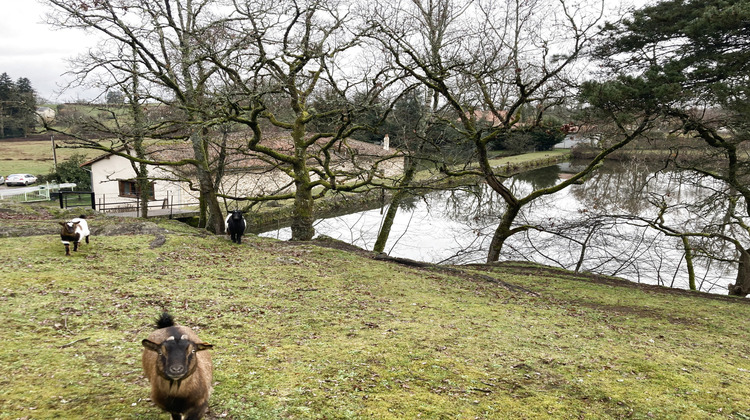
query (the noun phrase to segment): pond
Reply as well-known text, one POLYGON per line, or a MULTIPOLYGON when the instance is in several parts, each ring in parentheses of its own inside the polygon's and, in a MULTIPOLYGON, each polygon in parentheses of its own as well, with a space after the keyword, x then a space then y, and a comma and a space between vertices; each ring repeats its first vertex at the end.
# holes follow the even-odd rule
MULTIPOLYGON (((582 185, 575 185, 556 194, 540 198, 523 209, 516 222, 537 227, 508 239, 503 249, 501 260, 526 260, 567 269, 622 277, 633 281, 682 288, 689 288, 684 249, 680 240, 648 227, 644 220, 655 220, 660 203, 698 202, 716 187, 705 179, 695 179, 686 173, 675 171, 659 171, 642 162, 630 161, 625 163, 609 162, 582 185)), ((505 205, 500 197, 483 184, 455 190, 435 191, 413 197, 398 212, 385 251, 391 256, 441 264, 485 263, 490 242, 505 205)), ((328 236, 372 251, 386 208, 380 208, 316 221, 316 234, 328 236)), ((725 294, 727 284, 735 282, 736 266, 697 257, 695 264, 697 287, 702 291, 725 294)), ((560 182, 576 170, 575 163, 563 163, 518 175, 507 181, 519 195, 560 182)), ((667 226, 687 226, 698 223, 685 206, 670 205, 663 218, 667 226)), ((286 228, 260 234, 284 240, 291 237, 290 229, 286 228)), ((704 223, 706 218, 721 218, 723 209, 717 206, 711 215, 700 215, 704 223)), ((732 249, 725 249, 723 254, 732 255, 732 249)))

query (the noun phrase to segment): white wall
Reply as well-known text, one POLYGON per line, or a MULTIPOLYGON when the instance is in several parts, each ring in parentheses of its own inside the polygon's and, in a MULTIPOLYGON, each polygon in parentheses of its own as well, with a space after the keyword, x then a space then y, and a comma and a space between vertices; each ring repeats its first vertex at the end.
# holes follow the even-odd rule
MULTIPOLYGON (((135 173, 129 160, 121 156, 111 155, 94 162, 91 166, 93 191, 95 192, 98 209, 101 205, 110 206, 114 203, 130 203, 134 206, 136 202, 135 198, 119 196, 119 180, 131 180, 135 179, 135 173)), ((242 171, 228 171, 223 180, 220 192, 228 195, 241 196, 247 196, 278 193, 280 189, 290 182, 291 178, 280 170, 269 171, 259 168, 242 171)), ((154 192, 155 200, 151 202, 152 206, 162 202, 168 197, 170 203, 178 204, 183 203, 196 203, 198 199, 198 192, 190 191, 186 182, 171 182, 160 178, 175 178, 172 174, 158 167, 148 166, 149 177, 154 178, 154 192)), ((398 157, 379 164, 379 172, 381 177, 390 177, 400 175, 403 171, 403 158, 398 157)), ((336 169, 356 172, 349 161, 336 169)))
MULTIPOLYGON (((93 190, 95 194, 98 208, 103 204, 108 207, 114 203, 137 203, 135 198, 120 196, 119 185, 119 180, 133 180, 136 175, 129 160, 121 156, 111 155, 95 162, 91 165, 93 190)), ((190 192, 187 188, 187 184, 157 179, 154 183, 154 195, 155 199, 151 204, 163 202, 165 198, 169 198, 170 202, 178 203, 193 202, 198 202, 197 193, 190 192)), ((155 178, 168 178, 169 174, 157 167, 148 166, 149 176, 155 178)))

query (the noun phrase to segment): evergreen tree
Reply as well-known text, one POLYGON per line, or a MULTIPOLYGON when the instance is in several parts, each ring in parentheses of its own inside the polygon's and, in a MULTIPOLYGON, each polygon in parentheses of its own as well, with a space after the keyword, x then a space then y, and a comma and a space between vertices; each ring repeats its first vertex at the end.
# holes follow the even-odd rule
MULTIPOLYGON (((710 200, 680 203, 693 211, 696 226, 664 226, 663 219, 654 224, 671 235, 681 237, 685 244, 686 258, 692 258, 689 241, 703 242, 697 247, 705 256, 718 260, 736 259, 738 266, 737 282, 728 288, 730 294, 744 296, 750 293, 750 250, 746 247, 750 236, 750 207, 736 203, 750 203, 750 162, 745 151, 750 143, 749 117, 750 67, 750 0, 670 0, 634 11, 631 17, 606 26, 603 41, 595 51, 607 71, 600 80, 584 85, 583 96, 592 107, 619 116, 641 112, 659 112, 665 125, 675 132, 703 140, 708 147, 699 160, 678 160, 679 149, 670 156, 673 164, 692 171, 723 185, 710 200), (726 215, 723 221, 699 224, 707 207, 722 208, 726 215), (734 256, 711 250, 724 249, 720 241, 734 249, 734 256)), ((672 197, 662 197, 663 203, 668 203, 672 197)))
POLYGON ((6 72, 0 75, 0 138, 26 136, 33 128, 36 122, 36 104, 35 93, 28 78, 20 78, 15 83, 6 72))
POLYGON ((2 73, 0 76, 0 138, 6 138, 6 130, 10 121, 10 110, 12 93, 15 87, 13 81, 7 73, 2 73))
POLYGON ((18 103, 18 107, 16 115, 16 125, 22 136, 27 136, 33 129, 36 124, 37 120, 36 110, 37 106, 35 92, 29 79, 21 77, 16 81, 16 96, 18 103))

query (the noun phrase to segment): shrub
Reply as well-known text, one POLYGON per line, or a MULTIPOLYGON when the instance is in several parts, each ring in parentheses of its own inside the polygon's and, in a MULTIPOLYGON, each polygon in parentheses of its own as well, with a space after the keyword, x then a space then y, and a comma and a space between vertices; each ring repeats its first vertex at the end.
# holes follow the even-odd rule
POLYGON ((49 174, 40 176, 40 181, 45 182, 68 183, 76 183, 76 189, 80 191, 88 191, 92 189, 90 173, 80 166, 88 160, 85 154, 75 153, 63 162, 58 164, 56 169, 51 170, 49 174))

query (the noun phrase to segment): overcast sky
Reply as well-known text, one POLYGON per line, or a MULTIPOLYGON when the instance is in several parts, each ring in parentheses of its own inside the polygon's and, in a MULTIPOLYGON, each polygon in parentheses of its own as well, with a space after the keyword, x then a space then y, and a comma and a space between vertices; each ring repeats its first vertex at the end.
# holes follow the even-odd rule
MULTIPOLYGON (((0 24, 0 74, 5 72, 14 80, 23 77, 27 77, 40 96, 53 103, 57 103, 82 99, 91 99, 101 92, 88 91, 81 88, 73 89, 62 92, 62 88, 72 79, 64 75, 69 69, 67 60, 85 52, 96 43, 92 35, 79 30, 55 30, 44 22, 44 15, 49 9, 37 0, 0 0, 0 11, 2 11, 2 24, 0 24)), ((623 0, 630 4, 643 4, 647 0, 623 0)), ((620 0, 606 0, 613 3, 620 3, 620 0)))
POLYGON ((87 50, 94 42, 81 31, 69 30, 54 30, 48 25, 43 23, 46 7, 35 0, 0 0, 0 9, 2 13, 2 24, 0 24, 0 74, 6 72, 14 81, 21 77, 27 77, 40 96, 53 102, 62 102, 86 96, 86 92, 80 89, 60 95, 61 87, 70 79, 62 76, 68 69, 67 59, 87 50))

